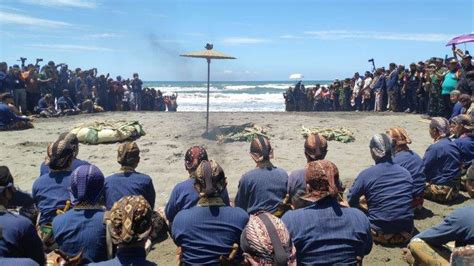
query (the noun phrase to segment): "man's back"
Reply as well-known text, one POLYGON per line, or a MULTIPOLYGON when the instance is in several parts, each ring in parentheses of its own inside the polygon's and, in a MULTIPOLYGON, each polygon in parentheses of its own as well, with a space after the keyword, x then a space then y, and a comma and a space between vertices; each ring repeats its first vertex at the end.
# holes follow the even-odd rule
POLYGON ((56 209, 63 209, 70 198, 70 194, 69 190, 70 184, 70 179, 71 171, 62 171, 60 172, 51 172, 41 176, 36 179, 33 185, 32 194, 34 200, 40 212, 41 216, 39 222, 40 225, 50 222, 56 215, 56 209))
POLYGON ((241 209, 228 206, 214 206, 206 207, 194 206, 196 207, 179 212, 172 225, 172 234, 176 244, 182 248, 183 252, 183 259, 186 265, 200 265, 207 264, 218 265, 220 255, 228 257, 234 243, 239 243, 242 231, 248 221, 249 217, 247 213, 241 209))
POLYGON ((235 206, 243 209, 252 214, 261 211, 266 211, 272 213, 276 211, 279 204, 285 198, 287 191, 288 176, 285 170, 278 168, 273 168, 272 170, 256 168, 244 174, 239 182, 239 186, 235 201, 235 206))
POLYGON ((155 191, 151 177, 147 175, 137 172, 119 172, 105 178, 105 187, 106 207, 108 210, 112 208, 113 204, 124 196, 137 195, 142 195, 149 203, 153 210, 155 202, 155 191))
POLYGON ((43 264, 45 261, 42 242, 39 238, 33 225, 28 219, 22 216, 11 213, 7 211, 0 212, 0 226, 1 230, 0 247, 0 257, 5 257, 30 258, 34 260, 39 264, 43 264))
POLYGON ((370 252, 372 245, 372 241, 370 231, 370 223, 366 216, 359 210, 340 206, 334 198, 327 198, 313 204, 305 208, 289 211, 282 218, 289 231, 297 251, 297 260, 299 265, 336 264, 356 264, 356 257, 362 257, 370 252))

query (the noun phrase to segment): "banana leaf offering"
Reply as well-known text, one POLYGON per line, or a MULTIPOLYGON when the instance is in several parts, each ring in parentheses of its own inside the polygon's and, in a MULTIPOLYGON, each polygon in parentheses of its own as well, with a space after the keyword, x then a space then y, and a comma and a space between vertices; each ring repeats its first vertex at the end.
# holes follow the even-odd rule
POLYGON ((323 128, 319 127, 307 128, 304 126, 302 126, 301 134, 306 138, 309 134, 312 134, 317 133, 323 136, 329 141, 338 141, 343 143, 347 143, 355 141, 354 133, 350 130, 342 127, 340 128, 323 128))

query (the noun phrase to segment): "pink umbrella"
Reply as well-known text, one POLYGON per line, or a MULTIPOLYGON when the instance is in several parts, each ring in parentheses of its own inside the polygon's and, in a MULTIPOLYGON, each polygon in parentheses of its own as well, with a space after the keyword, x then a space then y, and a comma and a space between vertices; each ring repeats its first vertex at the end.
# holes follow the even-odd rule
POLYGON ((455 45, 464 43, 473 42, 474 42, 474 34, 465 34, 455 37, 449 41, 446 45, 447 46, 455 45))

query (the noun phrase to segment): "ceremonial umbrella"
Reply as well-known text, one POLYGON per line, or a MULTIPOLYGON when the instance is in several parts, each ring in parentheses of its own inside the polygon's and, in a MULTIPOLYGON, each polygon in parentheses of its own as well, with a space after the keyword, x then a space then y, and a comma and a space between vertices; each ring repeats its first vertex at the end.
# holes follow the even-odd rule
POLYGON ((206 123, 206 135, 208 134, 209 126, 209 113, 210 81, 210 67, 211 59, 237 59, 234 57, 229 56, 217 51, 213 50, 213 45, 209 43, 205 46, 206 50, 195 52, 193 52, 181 55, 179 56, 188 57, 199 58, 203 58, 207 60, 208 67, 207 78, 207 102, 206 123))
POLYGON ((455 37, 449 41, 446 45, 447 46, 454 45, 471 42, 474 42, 474 34, 470 33, 472 34, 465 34, 455 37))

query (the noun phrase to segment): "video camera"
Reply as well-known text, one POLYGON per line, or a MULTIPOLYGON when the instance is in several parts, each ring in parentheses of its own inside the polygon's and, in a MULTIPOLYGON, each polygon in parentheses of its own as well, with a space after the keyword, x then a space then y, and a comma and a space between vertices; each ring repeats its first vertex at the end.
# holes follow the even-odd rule
POLYGON ((43 59, 41 58, 37 58, 36 61, 36 65, 38 65, 38 63, 43 61, 43 59))
POLYGON ((367 61, 370 63, 372 63, 373 68, 373 72, 375 72, 376 69, 374 61, 374 58, 372 58, 367 61))

